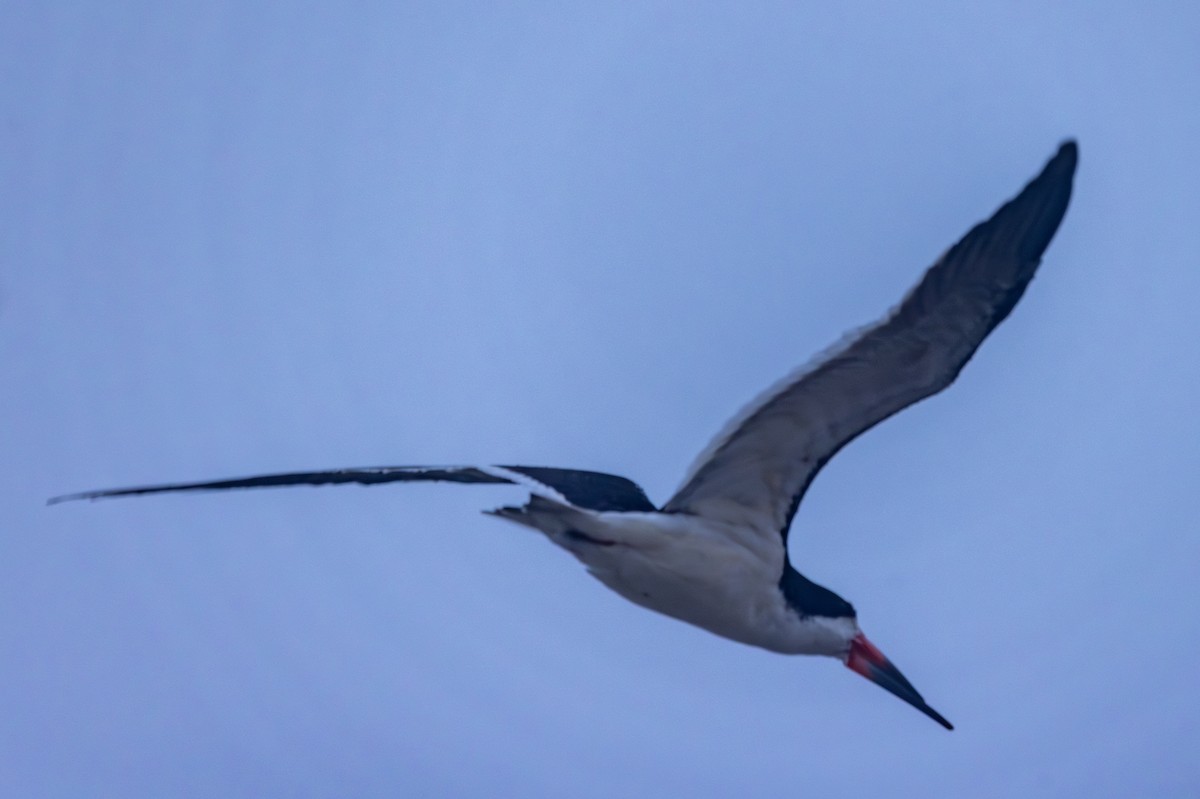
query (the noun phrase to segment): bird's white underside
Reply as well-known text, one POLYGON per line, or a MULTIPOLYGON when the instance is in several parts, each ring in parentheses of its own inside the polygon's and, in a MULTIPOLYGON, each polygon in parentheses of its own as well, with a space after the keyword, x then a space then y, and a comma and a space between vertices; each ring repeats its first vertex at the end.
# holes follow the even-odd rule
POLYGON ((785 557, 781 539, 771 545, 769 537, 742 526, 681 514, 595 512, 556 502, 551 506, 540 505, 511 520, 539 531, 581 561, 595 578, 631 602, 733 640, 781 653, 842 656, 858 629, 854 618, 802 617, 787 605, 778 584, 785 557))

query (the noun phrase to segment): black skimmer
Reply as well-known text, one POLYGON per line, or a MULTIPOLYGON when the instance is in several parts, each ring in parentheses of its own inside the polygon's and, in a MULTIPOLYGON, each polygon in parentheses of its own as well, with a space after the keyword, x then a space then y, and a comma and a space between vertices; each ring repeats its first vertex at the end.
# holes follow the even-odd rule
POLYGON ((814 476, 843 446, 882 420, 950 385, 984 339, 1015 308, 1066 212, 1077 161, 1077 145, 1069 140, 1023 190, 941 256, 896 308, 881 320, 848 336, 843 343, 766 392, 734 418, 697 460, 678 491, 659 509, 637 484, 623 477, 584 470, 521 466, 384 467, 305 472, 83 492, 54 498, 49 502, 169 492, 282 486, 423 481, 521 485, 533 494, 527 503, 485 512, 539 531, 580 560, 594 577, 630 601, 733 640, 785 654, 828 655, 917 708, 949 730, 953 728, 862 633, 852 604, 801 574, 788 562, 787 539, 792 519, 814 476))

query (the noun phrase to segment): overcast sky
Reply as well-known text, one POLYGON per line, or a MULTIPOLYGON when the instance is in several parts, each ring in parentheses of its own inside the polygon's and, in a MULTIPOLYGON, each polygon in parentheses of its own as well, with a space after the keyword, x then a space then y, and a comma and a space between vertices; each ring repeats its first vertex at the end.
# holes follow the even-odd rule
POLYGON ((0 3, 0 795, 16 797, 511 796, 1195 796, 1200 784, 1197 477, 1200 473, 1200 11, 1191 3, 682 3, 403 3, 0 3), (951 733, 830 659, 784 657, 736 644, 625 603, 538 535, 477 513, 525 497, 516 488, 403 485, 151 497, 44 507, 47 496, 92 488, 340 466, 501 462, 599 469, 628 475, 664 502, 694 456, 745 401, 848 330, 882 315, 941 251, 1023 186, 1067 136, 1081 142, 1073 205, 1025 299, 950 388, 856 440, 820 475, 795 521, 790 554, 798 569, 855 603, 863 628, 957 729, 951 733))

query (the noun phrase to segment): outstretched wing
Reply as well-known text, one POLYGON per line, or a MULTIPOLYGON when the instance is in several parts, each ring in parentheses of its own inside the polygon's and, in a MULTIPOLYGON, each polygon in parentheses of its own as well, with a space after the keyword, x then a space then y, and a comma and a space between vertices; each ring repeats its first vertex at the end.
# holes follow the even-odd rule
POLYGON ((973 229, 939 259, 898 306, 882 320, 852 335, 846 342, 760 397, 731 422, 696 462, 680 490, 665 504, 664 511, 689 513, 780 532, 784 539, 802 495, 819 470, 841 447, 880 421, 950 385, 988 334, 1007 317, 1024 292, 1065 213, 1077 160, 1077 145, 1069 140, 1022 192, 973 229))
POLYGON ((652 511, 657 510, 638 485, 624 477, 591 471, 528 466, 436 467, 376 467, 276 474, 201 482, 168 484, 84 492, 51 498, 47 504, 76 500, 93 500, 101 498, 182 491, 204 491, 301 485, 320 485, 353 483, 368 485, 396 482, 425 482, 434 481, 479 484, 516 484, 578 507, 598 511, 652 511))

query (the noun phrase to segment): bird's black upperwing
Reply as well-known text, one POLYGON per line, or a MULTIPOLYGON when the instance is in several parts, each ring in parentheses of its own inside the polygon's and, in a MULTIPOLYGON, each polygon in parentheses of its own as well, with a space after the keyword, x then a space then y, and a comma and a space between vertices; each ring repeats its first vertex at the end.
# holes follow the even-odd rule
POLYGON ((84 492, 54 497, 48 503, 171 492, 202 491, 307 485, 311 486, 352 483, 368 485, 396 482, 450 482, 472 484, 521 484, 536 492, 549 493, 578 507, 600 511, 652 511, 656 508, 636 484, 624 477, 591 471, 527 466, 478 467, 432 467, 392 466, 286 473, 200 482, 165 484, 84 492))
POLYGON ((656 506, 649 500, 642 488, 629 479, 619 476, 591 471, 542 467, 516 466, 504 466, 498 468, 515 473, 554 490, 575 506, 598 511, 641 512, 652 512, 657 510, 656 506))
POLYGON ((680 490, 664 505, 664 511, 691 513, 786 536, 797 505, 817 472, 841 447, 880 421, 950 385, 988 334, 1009 314, 1024 292, 1065 213, 1077 160, 1076 143, 1066 141, 1040 174, 989 219, 977 225, 935 263, 897 308, 878 322, 852 335, 845 343, 768 391, 739 414, 697 460, 680 490))

